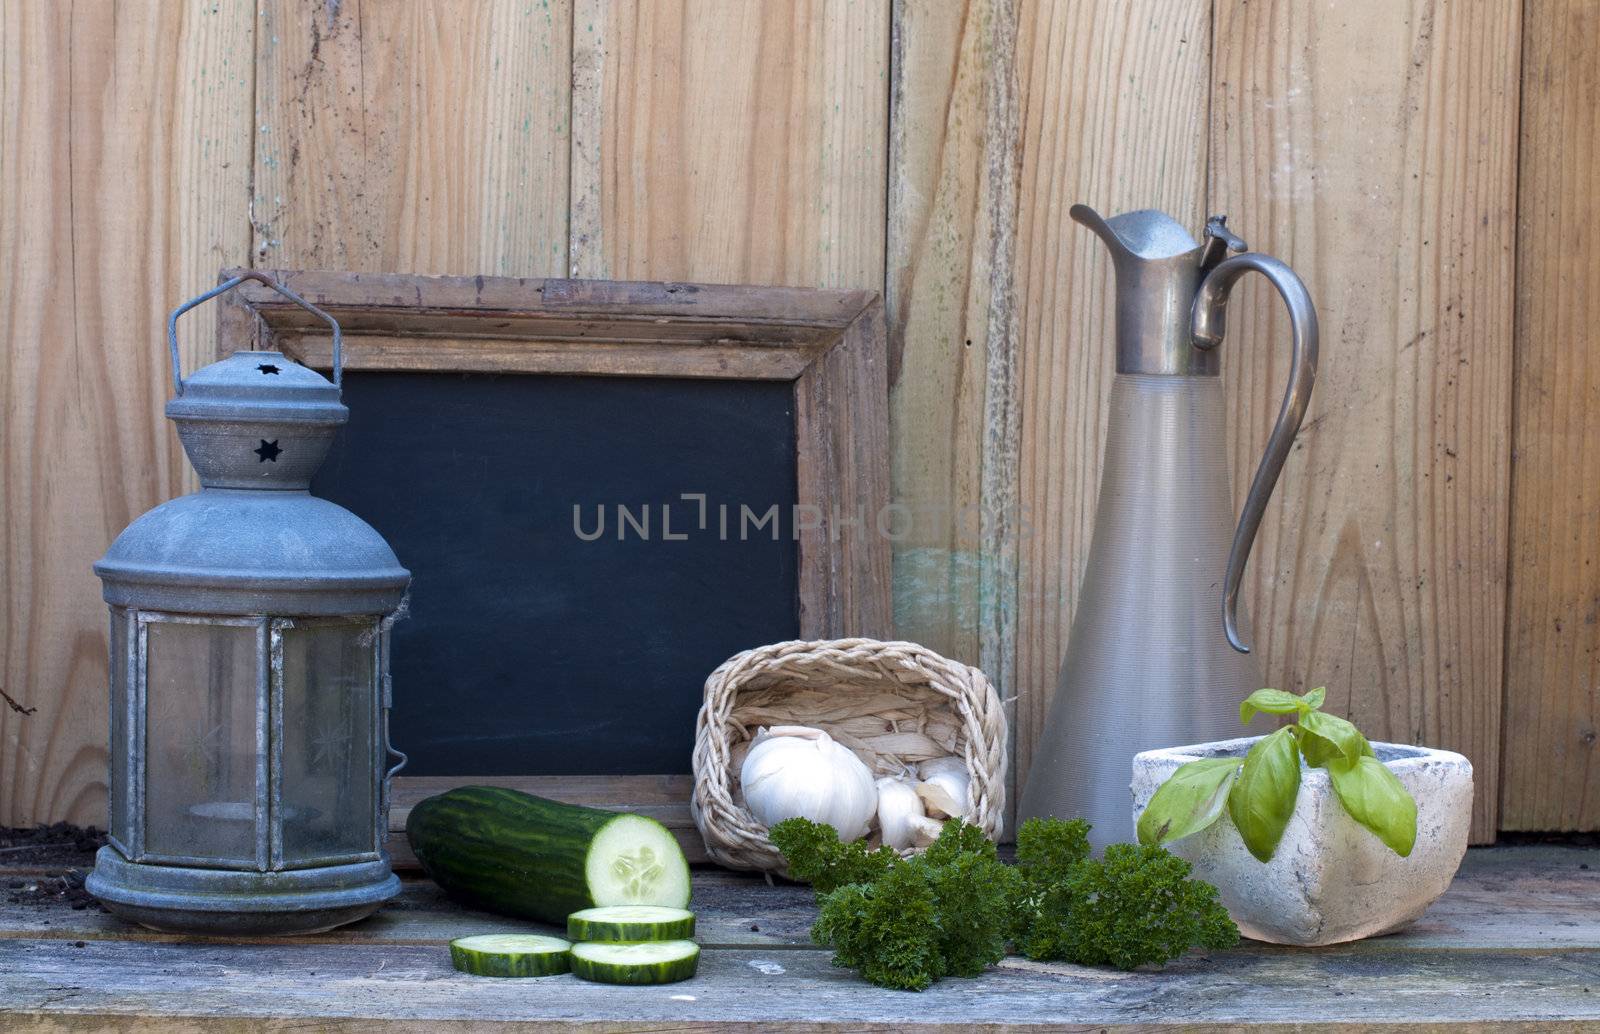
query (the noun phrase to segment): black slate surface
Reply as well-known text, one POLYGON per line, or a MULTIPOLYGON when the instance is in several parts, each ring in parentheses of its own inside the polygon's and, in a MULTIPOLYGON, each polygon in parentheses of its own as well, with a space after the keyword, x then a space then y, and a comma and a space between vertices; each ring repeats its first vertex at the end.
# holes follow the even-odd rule
POLYGON ((782 382, 426 373, 351 372, 344 382, 350 416, 312 490, 354 511, 381 531, 413 574, 409 617, 394 627, 392 742, 411 757, 407 775, 632 774, 689 772, 694 723, 706 674, 737 650, 797 636, 797 567, 792 531, 796 484, 793 387, 782 382), (776 505, 780 527, 741 524, 741 505, 756 519, 776 505), (705 527, 699 501, 684 494, 705 494, 705 527))

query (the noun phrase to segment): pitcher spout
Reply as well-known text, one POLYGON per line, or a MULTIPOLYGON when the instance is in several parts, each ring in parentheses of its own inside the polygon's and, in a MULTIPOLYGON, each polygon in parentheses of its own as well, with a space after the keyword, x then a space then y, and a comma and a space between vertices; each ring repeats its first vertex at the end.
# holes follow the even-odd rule
POLYGON ((1159 210, 1147 209, 1117 215, 1107 219, 1088 206, 1080 203, 1072 206, 1069 213, 1072 219, 1096 233, 1105 242, 1112 253, 1119 272, 1130 261, 1163 261, 1194 253, 1193 258, 1197 266, 1200 260, 1200 245, 1179 222, 1159 210))

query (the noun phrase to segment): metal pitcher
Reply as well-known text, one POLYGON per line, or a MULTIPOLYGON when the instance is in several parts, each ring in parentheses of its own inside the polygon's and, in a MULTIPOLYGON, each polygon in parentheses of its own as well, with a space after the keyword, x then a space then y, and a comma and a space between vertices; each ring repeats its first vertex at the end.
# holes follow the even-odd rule
POLYGON ((1132 756, 1142 750, 1241 736, 1237 705, 1262 683, 1259 668, 1241 637, 1237 594, 1261 517, 1303 418, 1313 386, 1319 332, 1312 301, 1302 281, 1278 259, 1254 253, 1226 228, 1224 216, 1211 218, 1198 244, 1179 222, 1159 211, 1146 210, 1105 218, 1086 206, 1074 205, 1070 216, 1099 235, 1112 253, 1116 282, 1116 363, 1099 499, 1092 543, 1056 694, 1020 800, 1018 820, 1042 816, 1089 819, 1095 848, 1134 838, 1129 787, 1132 756), (1224 337, 1227 300, 1235 283, 1251 269, 1266 276, 1288 307, 1294 341, 1289 383, 1267 447, 1235 527, 1225 447, 1226 423, 1217 347, 1224 337))

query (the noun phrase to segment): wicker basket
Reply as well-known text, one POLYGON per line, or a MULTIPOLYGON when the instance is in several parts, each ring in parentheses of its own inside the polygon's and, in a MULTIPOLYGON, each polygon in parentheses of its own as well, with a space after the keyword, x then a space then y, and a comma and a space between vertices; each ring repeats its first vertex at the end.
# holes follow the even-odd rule
POLYGON ((706 680, 693 757, 695 783, 691 811, 712 859, 727 867, 783 873, 785 860, 767 839, 767 829, 746 809, 737 778, 753 736, 760 727, 793 724, 820 728, 861 757, 876 776, 897 774, 921 761, 950 754, 965 757, 970 776, 967 820, 995 838, 1001 833, 1006 767, 1006 722, 998 695, 982 672, 910 642, 847 639, 777 643, 736 654, 706 680))

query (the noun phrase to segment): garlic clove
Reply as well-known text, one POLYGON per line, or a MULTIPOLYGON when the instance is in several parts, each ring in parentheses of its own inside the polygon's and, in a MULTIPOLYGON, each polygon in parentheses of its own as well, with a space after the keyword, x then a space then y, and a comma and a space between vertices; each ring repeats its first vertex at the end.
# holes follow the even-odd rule
POLYGON ((918 767, 921 778, 925 781, 931 780, 935 775, 944 774, 968 775, 968 767, 966 761, 960 756, 950 755, 922 761, 918 767))
POLYGON ((936 841, 942 832, 944 823, 933 818, 925 816, 913 819, 911 825, 913 846, 918 849, 924 849, 936 841))
POLYGON ((930 810, 936 808, 950 817, 966 816, 970 801, 970 773, 965 761, 961 757, 947 756, 924 761, 918 768, 924 784, 936 787, 944 794, 934 803, 930 802, 930 810))
POLYGON ((909 781, 887 775, 876 780, 878 821, 882 842, 897 850, 904 850, 913 846, 915 837, 914 820, 926 818, 921 799, 909 781))
POLYGON ((930 782, 923 782, 915 785, 915 790, 924 805, 926 813, 937 818, 952 818, 960 816, 964 813, 963 804, 957 800, 943 784, 930 782))

